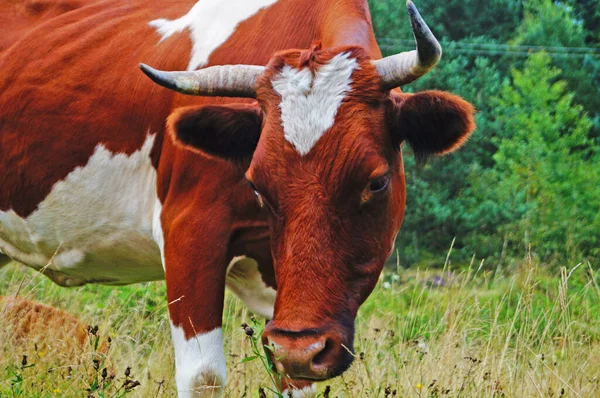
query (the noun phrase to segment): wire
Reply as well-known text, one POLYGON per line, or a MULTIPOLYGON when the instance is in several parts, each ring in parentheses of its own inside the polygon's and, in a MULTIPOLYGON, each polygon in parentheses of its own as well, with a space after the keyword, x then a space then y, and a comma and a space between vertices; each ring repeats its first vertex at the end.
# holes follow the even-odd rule
MULTIPOLYGON (((529 51, 530 49, 545 50, 551 52, 563 52, 571 54, 575 53, 592 54, 596 54, 600 55, 600 48, 594 47, 576 47, 554 46, 526 45, 513 45, 494 43, 475 43, 459 41, 443 41, 444 45, 449 46, 468 47, 475 48, 480 47, 488 49, 499 49, 512 51, 517 50, 529 51)), ((414 40, 399 39, 391 38, 381 37, 376 40, 379 42, 387 42, 393 45, 405 44, 410 46, 414 45, 414 40)))
MULTIPOLYGON (((521 57, 527 57, 534 52, 545 51, 549 56, 557 58, 583 58, 590 57, 596 59, 600 59, 600 48, 592 47, 571 47, 528 45, 511 45, 495 43, 481 43, 447 41, 442 42, 445 53, 471 54, 475 55, 498 56, 502 56, 507 55, 521 57)), ((397 39, 391 38, 381 37, 376 39, 383 50, 396 51, 403 46, 414 47, 414 40, 397 39)))
MULTIPOLYGON (((521 57, 528 57, 534 52, 539 52, 543 50, 529 51, 517 51, 495 50, 484 50, 460 48, 453 48, 450 46, 444 46, 444 52, 448 53, 471 54, 476 55, 499 56, 511 55, 521 57)), ((559 53, 546 51, 547 54, 552 57, 565 58, 580 58, 591 57, 596 59, 600 59, 600 54, 588 53, 559 53)), ((383 44, 379 47, 385 50, 398 50, 398 46, 383 44)))

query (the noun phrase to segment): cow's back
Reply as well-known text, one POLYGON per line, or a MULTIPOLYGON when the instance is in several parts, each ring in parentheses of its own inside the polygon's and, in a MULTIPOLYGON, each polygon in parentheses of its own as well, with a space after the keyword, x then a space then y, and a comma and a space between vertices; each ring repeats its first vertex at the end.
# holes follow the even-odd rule
POLYGON ((0 0, 0 55, 13 44, 29 32, 45 22, 50 20, 59 15, 64 13, 84 6, 90 0, 0 0))
MULTIPOLYGON (((22 216, 28 216, 49 192, 54 183, 63 179, 76 167, 85 164, 100 142, 111 151, 130 154, 141 147, 149 133, 162 133, 164 121, 173 107, 217 100, 176 95, 153 84, 138 69, 139 62, 144 62, 162 69, 180 70, 187 68, 192 52, 189 29, 173 34, 159 43, 161 36, 148 22, 161 18, 174 20, 188 13, 194 2, 175 2, 167 8, 163 2, 126 1, 108 0, 89 4, 59 15, 31 30, 2 55, 4 62, 0 63, 0 150, 2 157, 0 184, 4 188, 0 193, 0 210, 13 209, 22 216), (27 146, 25 153, 14 149, 27 146)), ((225 42, 209 54, 208 64, 231 64, 238 63, 265 64, 275 51, 288 48, 307 47, 316 34, 317 9, 313 6, 298 8, 289 5, 302 2, 281 0, 251 18, 241 22, 225 42)))

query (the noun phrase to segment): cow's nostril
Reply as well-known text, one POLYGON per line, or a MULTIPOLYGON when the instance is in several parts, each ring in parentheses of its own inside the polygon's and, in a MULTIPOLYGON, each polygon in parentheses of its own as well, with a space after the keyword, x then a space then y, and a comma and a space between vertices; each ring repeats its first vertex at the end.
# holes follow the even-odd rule
POLYGON ((334 343, 331 339, 327 338, 323 347, 320 351, 316 353, 312 360, 312 364, 318 367, 331 365, 331 354, 333 353, 334 347, 333 348, 334 343))

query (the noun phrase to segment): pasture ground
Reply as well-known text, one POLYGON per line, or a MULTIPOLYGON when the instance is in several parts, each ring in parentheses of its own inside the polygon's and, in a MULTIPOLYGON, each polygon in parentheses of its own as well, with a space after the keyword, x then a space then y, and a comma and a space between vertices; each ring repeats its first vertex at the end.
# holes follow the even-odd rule
MULTIPOLYGON (((359 313, 355 343, 356 359, 352 368, 341 377, 318 384, 319 397, 599 397, 600 392, 600 276, 592 264, 570 265, 554 275, 530 260, 525 260, 510 272, 478 270, 476 264, 459 272, 421 270, 388 270, 359 313)), ((0 270, 0 296, 18 295, 46 303, 75 314, 83 323, 99 327, 83 348, 72 342, 37 344, 30 339, 15 341, 5 320, 0 318, 0 397, 117 397, 125 395, 139 397, 175 397, 173 359, 164 282, 139 284, 117 288, 93 285, 68 289, 56 286, 45 277, 22 266, 11 264, 0 270)), ((235 297, 227 294, 224 318, 225 349, 228 365, 227 397, 258 397, 261 386, 269 394, 270 376, 253 352, 252 341, 240 326, 244 322, 252 324, 251 315, 235 297)), ((48 324, 44 332, 50 339, 55 328, 48 324)))

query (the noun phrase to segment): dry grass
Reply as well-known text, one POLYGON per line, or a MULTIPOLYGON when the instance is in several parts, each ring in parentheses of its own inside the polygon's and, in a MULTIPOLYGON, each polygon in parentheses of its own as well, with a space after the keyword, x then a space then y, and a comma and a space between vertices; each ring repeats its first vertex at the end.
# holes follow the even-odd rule
MULTIPOLYGON (((355 346, 357 358, 352 368, 341 377, 319 385, 319 396, 338 397, 595 397, 600 395, 600 299, 599 278, 590 263, 549 276, 542 268, 526 261, 511 274, 503 275, 469 268, 463 272, 403 271, 387 273, 359 314, 355 346)), ((16 345, 9 335, 11 329, 0 318, 0 396, 50 397, 87 396, 92 388, 94 396, 112 396, 165 397, 174 396, 173 363, 165 301, 164 283, 141 284, 118 288, 93 286, 71 289, 60 288, 26 268, 11 265, 0 271, 0 295, 10 295, 20 289, 21 296, 42 301, 77 315, 82 322, 98 326, 98 331, 83 348, 57 345, 43 352, 26 338, 16 345), (93 346, 107 341, 111 340, 106 356, 93 346), (23 355, 27 355, 27 366, 21 364, 23 355)), ((225 312, 225 350, 228 361, 228 382, 226 397, 256 397, 260 387, 270 387, 269 376, 258 361, 240 362, 252 354, 250 340, 239 325, 250 320, 250 314, 238 300, 228 294, 225 312)), ((45 333, 52 333, 57 328, 51 327, 45 333)))

